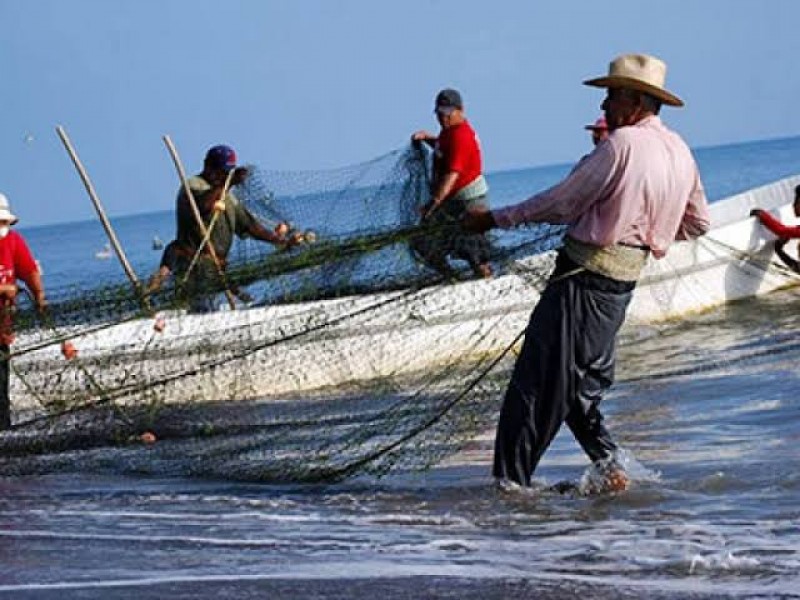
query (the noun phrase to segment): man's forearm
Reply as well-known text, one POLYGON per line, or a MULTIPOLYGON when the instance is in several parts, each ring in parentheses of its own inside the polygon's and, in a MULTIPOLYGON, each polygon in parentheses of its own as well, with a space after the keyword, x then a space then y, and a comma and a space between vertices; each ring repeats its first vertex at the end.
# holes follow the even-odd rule
POLYGON ((249 234, 254 238, 277 245, 283 245, 286 240, 279 235, 260 224, 256 224, 249 229, 249 234))
POLYGON ((440 206, 451 193, 455 185, 459 175, 457 172, 448 172, 440 183, 431 200, 432 206, 440 206))
POLYGON ((45 295, 44 289, 40 273, 38 270, 34 272, 24 280, 34 299, 37 305, 40 305, 44 303, 45 295))
POLYGON ((780 258, 788 267, 796 272, 800 273, 800 261, 794 259, 789 256, 785 251, 782 246, 776 246, 775 251, 780 258))

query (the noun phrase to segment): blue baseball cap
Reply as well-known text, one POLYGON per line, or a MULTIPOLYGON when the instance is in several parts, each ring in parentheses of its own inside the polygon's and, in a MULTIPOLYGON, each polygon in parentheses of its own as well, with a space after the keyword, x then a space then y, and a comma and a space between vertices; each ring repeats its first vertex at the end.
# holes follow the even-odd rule
POLYGON ((463 101, 460 93, 456 89, 448 88, 440 91, 437 95, 435 101, 435 107, 434 112, 445 114, 448 114, 457 109, 463 110, 463 101))
POLYGON ((208 150, 205 159, 207 165, 213 168, 228 171, 236 168, 237 157, 235 151, 230 147, 226 145, 216 145, 208 150))

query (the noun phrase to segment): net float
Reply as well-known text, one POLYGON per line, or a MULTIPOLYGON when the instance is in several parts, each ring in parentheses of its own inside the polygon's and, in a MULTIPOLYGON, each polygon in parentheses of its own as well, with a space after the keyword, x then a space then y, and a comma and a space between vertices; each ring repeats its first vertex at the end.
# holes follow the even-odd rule
POLYGON ((61 346, 61 352, 66 360, 71 360, 78 356, 78 351, 76 347, 69 341, 64 341, 61 346))

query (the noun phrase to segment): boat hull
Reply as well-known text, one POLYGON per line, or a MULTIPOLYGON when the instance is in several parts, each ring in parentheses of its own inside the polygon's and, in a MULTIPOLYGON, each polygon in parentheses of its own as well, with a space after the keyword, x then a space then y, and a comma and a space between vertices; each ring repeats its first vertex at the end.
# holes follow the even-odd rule
MULTIPOLYGON (((166 328, 157 332, 150 318, 121 324, 74 339, 80 356, 69 363, 61 357, 56 345, 23 354, 13 360, 22 378, 12 377, 13 405, 22 411, 100 401, 182 403, 292 397, 395 386, 404 378, 486 359, 507 349, 525 327, 554 260, 553 253, 529 257, 509 265, 504 276, 412 291, 404 291, 201 315, 165 314, 166 328)), ((786 221, 792 217, 789 201, 800 176, 712 204, 712 231, 696 241, 675 243, 665 258, 649 261, 629 307, 626 329, 671 320, 726 303, 796 284, 799 276, 775 264, 771 234, 747 215, 754 206, 772 210, 786 221)))

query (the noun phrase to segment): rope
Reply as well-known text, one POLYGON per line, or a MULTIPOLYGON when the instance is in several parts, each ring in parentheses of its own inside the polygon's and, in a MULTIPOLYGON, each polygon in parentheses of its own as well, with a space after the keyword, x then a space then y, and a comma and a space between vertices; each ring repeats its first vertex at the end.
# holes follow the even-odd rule
POLYGON ((800 280, 800 274, 782 263, 772 259, 762 259, 755 254, 751 252, 744 251, 712 237, 707 235, 697 239, 702 243, 709 242, 725 250, 730 254, 741 260, 745 260, 750 263, 761 268, 765 271, 773 270, 792 279, 800 280))
POLYGON ((440 410, 430 418, 408 433, 386 446, 370 453, 359 460, 333 473, 334 478, 347 478, 365 466, 390 453, 397 448, 418 436, 435 425, 458 404, 498 365, 526 333, 524 328, 515 337, 488 366, 481 370, 477 376, 457 395, 440 410))

